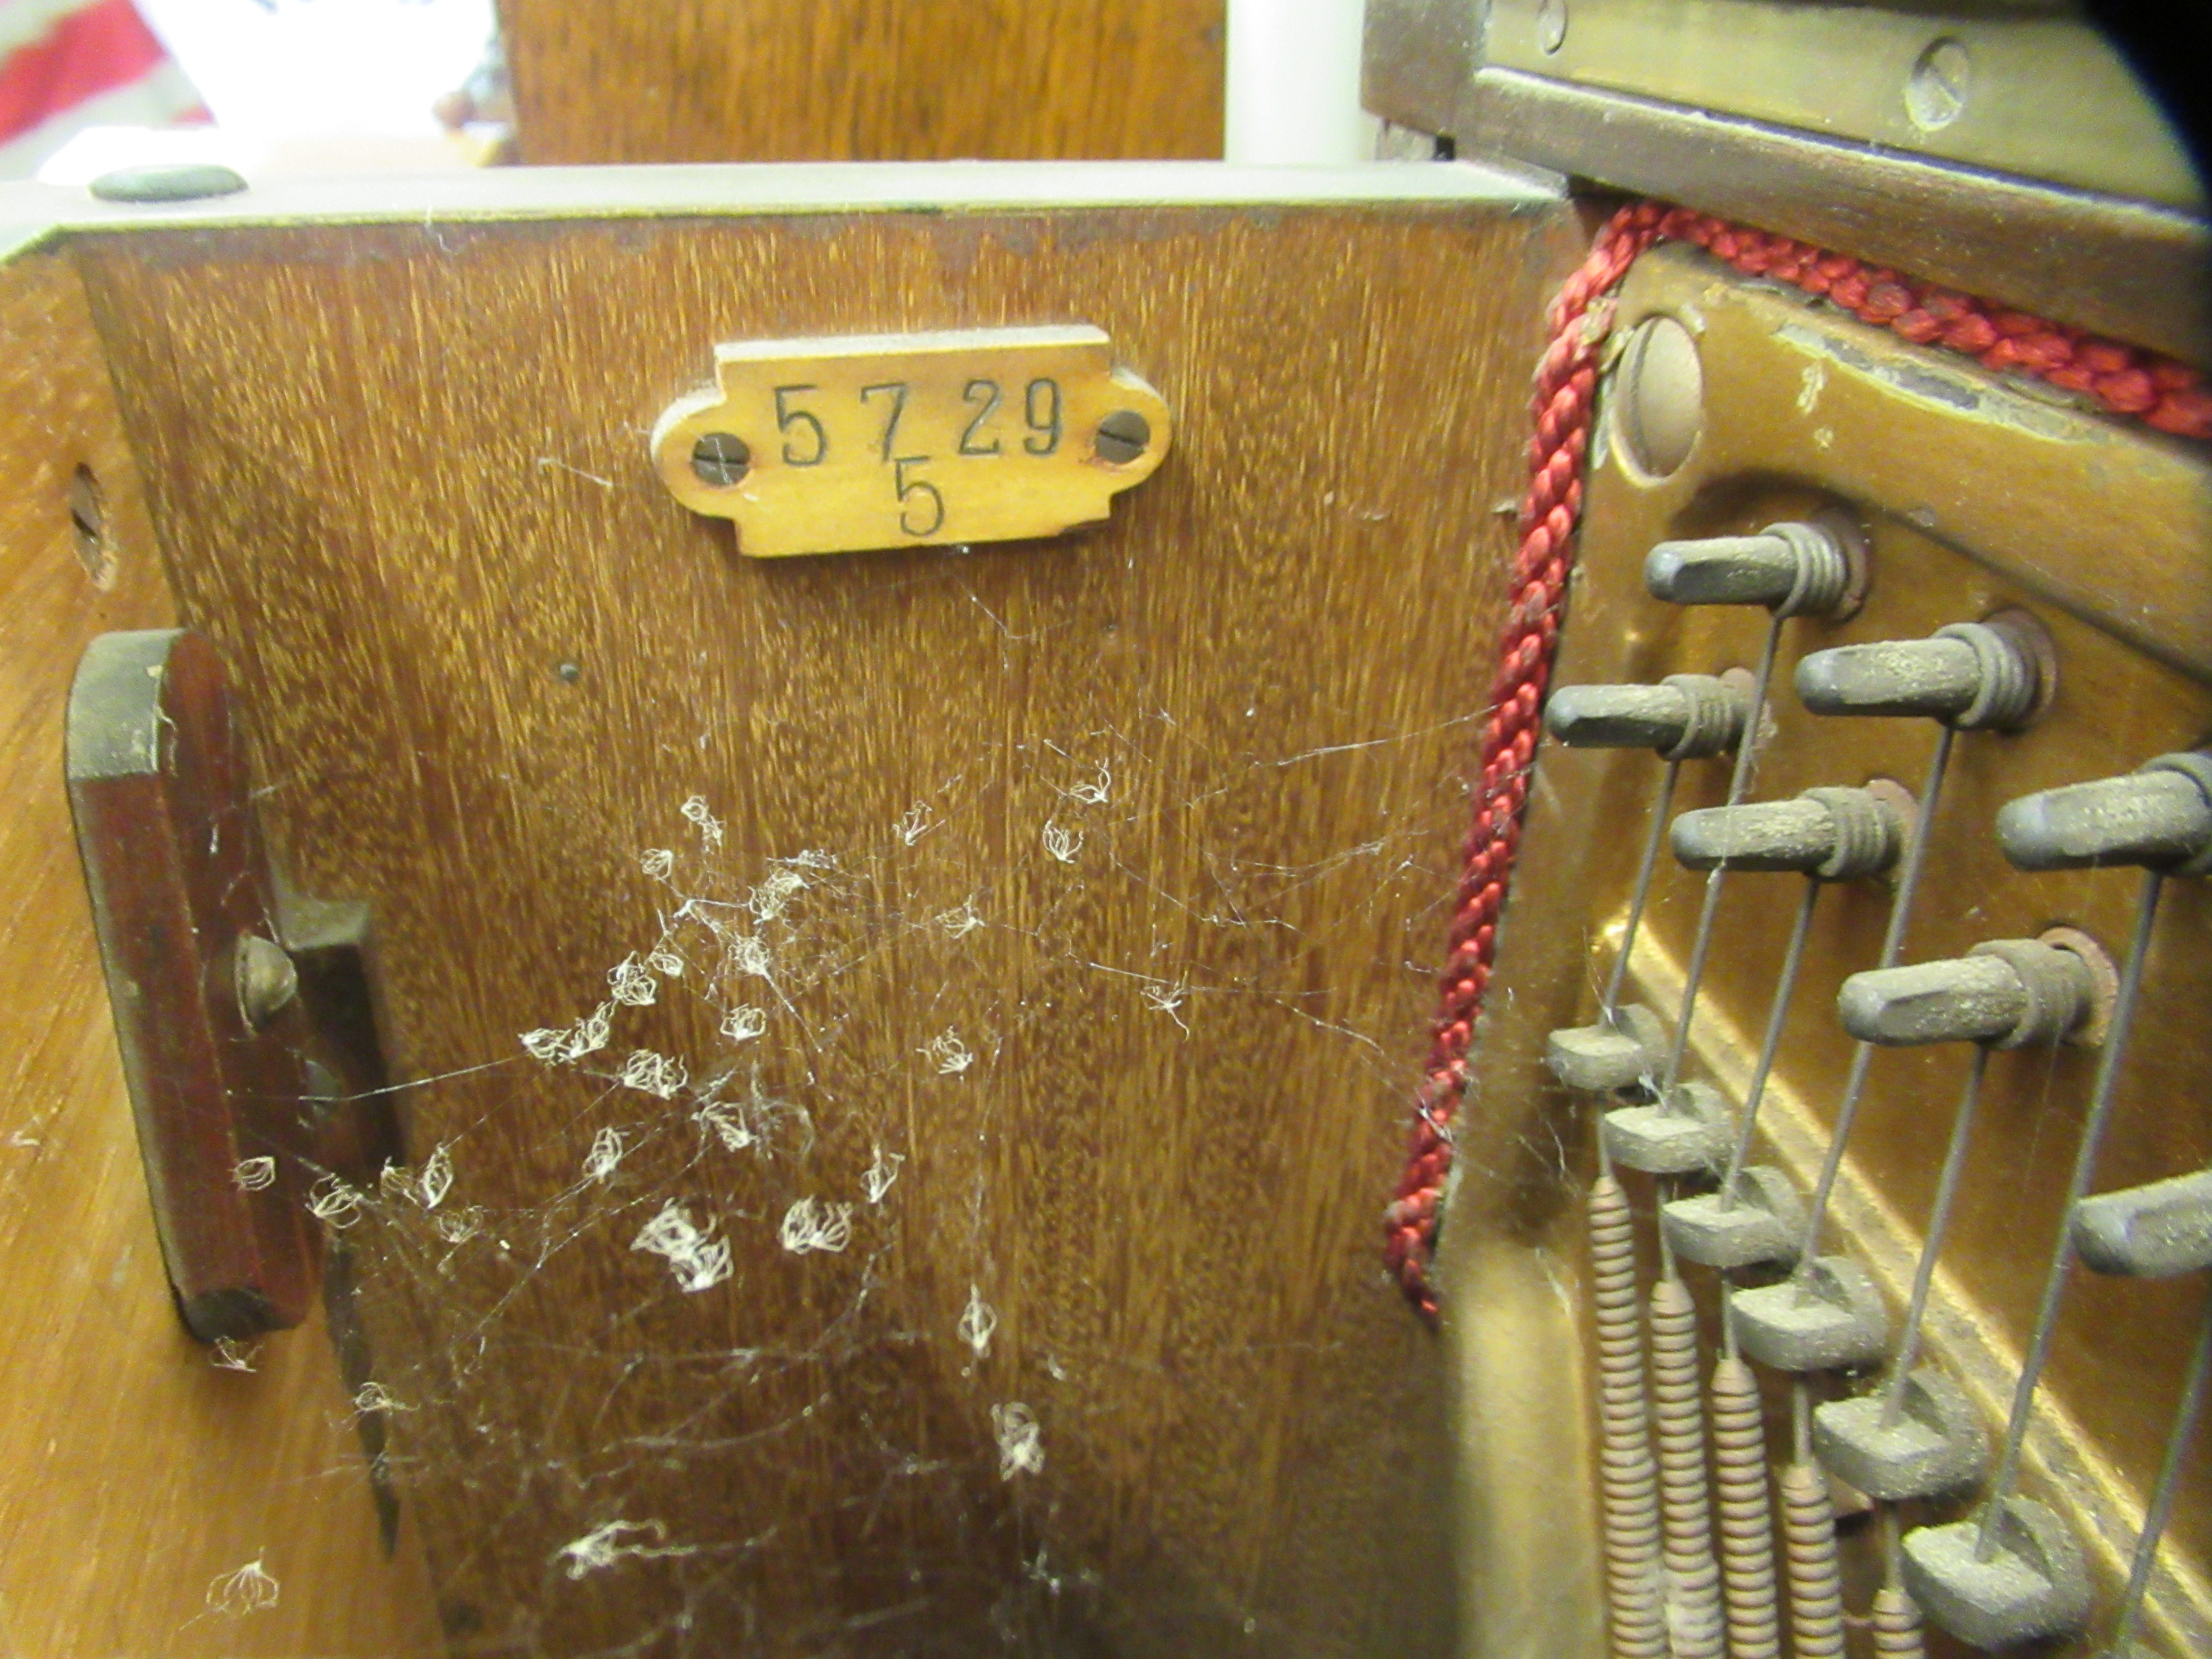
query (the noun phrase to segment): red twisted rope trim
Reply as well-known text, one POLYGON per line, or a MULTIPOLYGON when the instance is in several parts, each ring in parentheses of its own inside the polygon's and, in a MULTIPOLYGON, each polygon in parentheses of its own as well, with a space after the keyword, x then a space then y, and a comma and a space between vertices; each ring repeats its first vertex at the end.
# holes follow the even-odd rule
POLYGON ((1430 1273, 1438 1210, 1453 1153, 1451 1127, 1468 1085, 1468 1054, 1493 963, 1496 931, 1515 857, 1582 501, 1583 477, 1601 349, 1611 324, 1609 297, 1644 250, 1662 239, 1690 241, 1746 273, 1790 283, 1914 343, 1967 354, 1993 370, 2027 373, 2169 434, 2212 439, 2212 394, 2197 371, 2167 358, 1928 284, 1811 246, 1656 202, 1625 206, 1601 229, 1589 256, 1557 295, 1547 317, 1551 342, 1535 376, 1528 487, 1519 514, 1521 540, 1481 750, 1473 823, 1465 843, 1437 1017, 1404 1171, 1386 1215, 1386 1261, 1418 1311, 1433 1321, 1438 1306, 1430 1273))

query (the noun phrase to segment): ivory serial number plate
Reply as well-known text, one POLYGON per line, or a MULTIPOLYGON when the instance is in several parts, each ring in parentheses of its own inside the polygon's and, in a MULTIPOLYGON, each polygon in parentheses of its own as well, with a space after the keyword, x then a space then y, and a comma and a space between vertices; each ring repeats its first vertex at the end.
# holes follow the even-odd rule
POLYGON ((1158 468, 1170 440, 1170 414, 1160 395, 1132 372, 1114 366, 1109 337, 1092 326, 1064 326, 734 343, 716 348, 717 390, 678 399, 659 418, 650 441, 656 466, 672 493, 692 511, 734 521, 741 553, 763 557, 1045 537, 1108 517, 1111 496, 1139 483, 1158 468))

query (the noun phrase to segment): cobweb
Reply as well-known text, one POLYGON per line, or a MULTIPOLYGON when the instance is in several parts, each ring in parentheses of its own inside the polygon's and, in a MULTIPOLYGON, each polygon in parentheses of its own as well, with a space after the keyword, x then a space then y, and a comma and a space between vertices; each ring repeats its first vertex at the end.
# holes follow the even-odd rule
MULTIPOLYGON (((377 1469, 437 1540, 441 1620, 456 1652, 649 1655, 716 1652, 1093 1652, 1109 1627, 1261 1632, 1272 1622, 1257 1572, 1116 1561, 1103 1520, 1081 1512, 1115 1485, 1101 1437, 1192 1448, 1187 1479, 1259 1530, 1269 1492, 1239 1490, 1251 1455, 1239 1391, 1286 1341, 1269 1297, 1189 1285, 1225 1297, 1218 1336, 1096 1330, 1100 1287, 1053 1285, 1054 1257, 1021 1236, 1119 1220, 1078 1212, 1084 1169, 1008 1176, 1015 1079, 1082 1079, 1083 1056, 1036 1065, 1076 1025, 1138 1023, 1166 1081, 1179 1044, 1255 1039, 1295 1065, 1327 1056, 1327 1085, 1363 1103, 1358 1147, 1380 1154, 1349 1171, 1362 1296, 1390 1304, 1373 1240, 1427 987, 1458 791, 1425 757, 1450 750, 1462 721, 1272 757, 1237 769, 1273 788, 1386 777, 1352 843, 1297 863, 1253 857, 1299 842, 1223 787, 1191 793, 1166 710, 1149 732, 1103 729, 1020 747, 1016 787, 983 786, 992 750, 855 844, 741 854, 719 802, 692 793, 605 871, 643 921, 599 961, 533 973, 554 994, 505 1055, 417 1085, 412 1161, 362 1187, 325 1174, 309 1196, 334 1245, 355 1261, 374 1356, 352 1400, 377 1469), (1126 1387, 1218 1341, 1252 1353, 1133 1431, 1126 1387), (1194 837, 1199 880, 1162 878, 1159 843, 1194 837), (1323 983, 1313 963, 1324 949, 1358 962, 1356 986, 1323 983), (1105 934, 1098 915, 1110 901, 1139 919, 1105 934), (965 844, 1003 822, 990 859, 965 844), (1110 1589, 1152 1605, 1116 1611, 1110 1589)), ((1188 1154, 1197 1181, 1231 1149, 1202 1144, 1188 1154)), ((1352 1644, 1299 1639, 1289 1651, 1351 1651, 1352 1644)), ((210 1606, 256 1605, 232 1583, 210 1606)))

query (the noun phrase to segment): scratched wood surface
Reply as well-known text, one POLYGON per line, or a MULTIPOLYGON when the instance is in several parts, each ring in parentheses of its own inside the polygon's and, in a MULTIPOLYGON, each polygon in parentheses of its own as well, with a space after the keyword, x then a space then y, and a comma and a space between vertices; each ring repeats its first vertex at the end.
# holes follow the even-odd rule
POLYGON ((80 243, 185 612, 221 641, 253 702, 272 846, 315 892, 372 902, 418 1167, 443 1149, 452 1187, 371 1194, 355 1238, 404 1494, 420 1512, 447 1630, 461 1653, 1444 1653, 1455 1644, 1439 1354, 1379 1270, 1379 1211, 1395 1175, 1451 874, 1499 592, 1540 297, 1574 254, 1564 212, 1459 207, 847 216, 643 226, 144 233, 80 243), (1176 448, 1101 529, 1053 543, 750 562, 656 481, 645 438, 668 400, 704 380, 720 339, 1077 321, 1097 324, 1176 411, 1176 448), (610 969, 659 944, 655 1001, 614 1007, 608 1047, 564 1066, 530 1059, 517 1034, 569 1026, 607 999, 610 969), (729 1278, 693 1291, 639 1241, 669 1211, 732 1249, 729 1278), (849 1204, 850 1239, 798 1253, 793 1206, 849 1204), (635 1051, 679 1060, 686 1082, 623 1087, 635 1051), (722 826, 718 845, 678 811, 694 795, 722 826))
POLYGON ((0 268, 0 1267, 11 1301, 0 1342, 10 1403, 0 1417, 0 1651, 28 1656, 383 1656, 435 1650, 411 1530, 387 1560, 350 1413, 320 1320, 258 1349, 251 1373, 216 1369, 177 1321, 162 1271, 63 782, 63 720, 78 653, 100 631, 168 625, 174 613, 102 353, 74 269, 64 257, 33 254, 0 268), (257 1559, 276 1584, 276 1604, 244 1615, 211 1613, 210 1586, 257 1559), (101 534, 81 553, 71 489, 81 466, 97 482, 101 534))
POLYGON ((678 161, 1005 159, 1210 159, 1222 154, 1224 0, 1052 0, 1051 3, 897 6, 862 0, 805 4, 780 0, 677 0, 645 8, 609 0, 500 0, 501 24, 515 85, 520 158, 541 165, 678 161))

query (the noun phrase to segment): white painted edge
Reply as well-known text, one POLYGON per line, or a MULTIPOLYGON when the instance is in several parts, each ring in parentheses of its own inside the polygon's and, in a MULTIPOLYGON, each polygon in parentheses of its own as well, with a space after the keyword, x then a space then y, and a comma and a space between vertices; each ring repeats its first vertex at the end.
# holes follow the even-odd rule
POLYGON ((24 183, 0 185, 0 258, 12 257, 64 232, 159 227, 471 222, 887 211, 962 213, 1115 206, 1273 207, 1488 204, 1523 210, 1561 200, 1560 193, 1475 162, 1382 161, 1341 167, 1251 166, 1206 161, 956 161, 582 167, 505 167, 416 175, 368 174, 311 180, 277 179, 229 196, 192 202, 138 204, 103 202, 82 188, 24 183))

